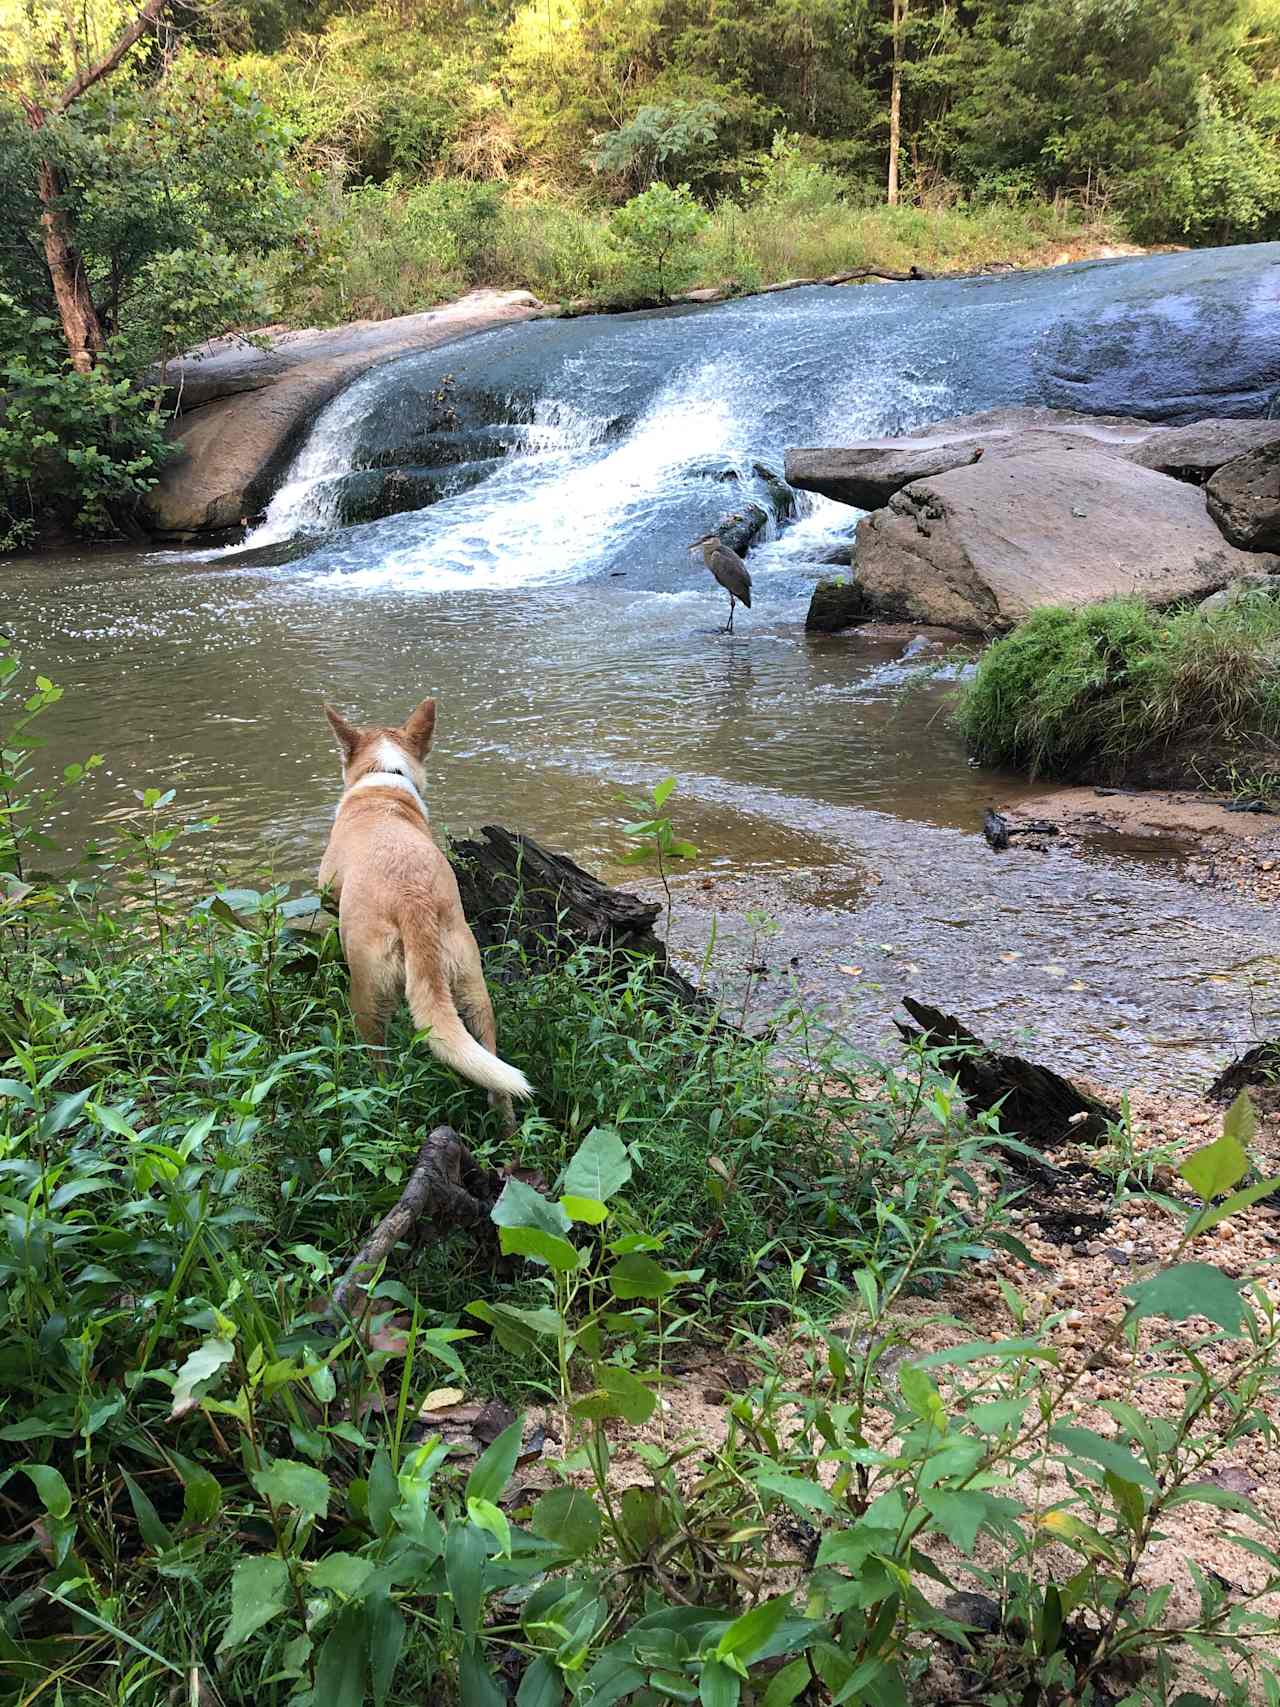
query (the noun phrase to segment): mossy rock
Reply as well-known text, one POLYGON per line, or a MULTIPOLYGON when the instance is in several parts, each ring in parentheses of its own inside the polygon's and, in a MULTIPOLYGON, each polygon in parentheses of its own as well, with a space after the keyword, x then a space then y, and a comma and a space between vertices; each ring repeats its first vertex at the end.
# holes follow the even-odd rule
POLYGON ((822 580, 815 586, 806 618, 805 626, 807 631, 817 633, 831 633, 869 621, 872 614, 862 588, 854 580, 822 580))

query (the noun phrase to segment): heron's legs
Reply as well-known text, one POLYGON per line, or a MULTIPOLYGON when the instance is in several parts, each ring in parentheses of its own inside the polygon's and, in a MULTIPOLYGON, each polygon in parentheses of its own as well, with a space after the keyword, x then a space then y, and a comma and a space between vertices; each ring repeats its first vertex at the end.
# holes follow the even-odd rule
POLYGON ((734 595, 730 593, 730 602, 729 619, 727 625, 722 631, 723 633, 730 634, 734 632, 734 623, 735 599, 734 595))

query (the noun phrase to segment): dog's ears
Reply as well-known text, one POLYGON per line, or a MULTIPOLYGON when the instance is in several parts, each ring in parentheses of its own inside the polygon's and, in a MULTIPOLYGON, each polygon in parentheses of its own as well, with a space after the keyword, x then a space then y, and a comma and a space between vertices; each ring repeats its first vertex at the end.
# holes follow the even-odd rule
POLYGON ((431 745, 436 721, 436 701, 429 697, 419 704, 402 725, 401 732, 410 750, 421 760, 425 756, 431 745))
POLYGON ((326 703, 322 708, 336 739, 345 764, 349 762, 359 738, 359 730, 351 724, 335 709, 326 703))

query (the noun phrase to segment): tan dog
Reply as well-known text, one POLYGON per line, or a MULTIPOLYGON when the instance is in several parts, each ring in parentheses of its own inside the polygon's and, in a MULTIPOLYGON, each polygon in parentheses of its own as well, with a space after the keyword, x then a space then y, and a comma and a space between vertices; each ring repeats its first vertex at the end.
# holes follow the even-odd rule
POLYGON ((494 1018, 476 941, 465 919, 455 875, 432 835, 423 796, 425 777, 422 761, 431 744, 436 718, 435 700, 426 699, 399 728, 353 726, 327 704, 324 709, 342 752, 344 789, 318 878, 338 899, 340 937, 351 977, 351 1001, 357 1028, 367 1044, 381 1047, 389 1018, 403 997, 434 1056, 489 1092, 490 1103, 503 1111, 509 1130, 515 1125, 511 1099, 532 1094, 524 1074, 497 1058, 494 1018))

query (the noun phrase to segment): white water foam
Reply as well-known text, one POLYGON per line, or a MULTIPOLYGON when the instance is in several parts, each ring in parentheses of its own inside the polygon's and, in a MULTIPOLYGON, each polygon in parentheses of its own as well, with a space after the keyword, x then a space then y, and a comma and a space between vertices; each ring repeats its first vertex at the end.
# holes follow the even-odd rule
MULTIPOLYGON (((395 543, 372 564, 364 541, 353 539, 350 553, 338 542, 329 556, 328 577, 349 589, 396 588, 421 591, 526 587, 580 579, 598 567, 599 559, 662 515, 685 469, 711 459, 733 462, 749 458, 742 427, 725 399, 726 387, 719 363, 711 361, 676 377, 660 392, 628 435, 616 444, 595 445, 589 454, 538 459, 511 458, 507 467, 470 491, 397 521, 395 543)), ((569 420, 585 421, 562 402, 551 400, 530 431, 539 432, 569 420)))

